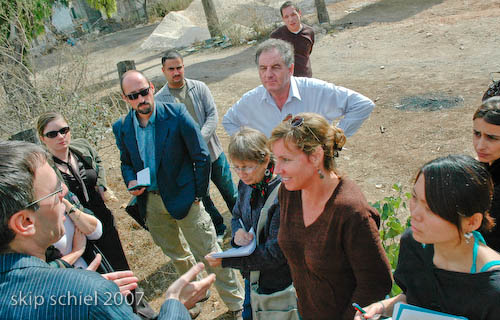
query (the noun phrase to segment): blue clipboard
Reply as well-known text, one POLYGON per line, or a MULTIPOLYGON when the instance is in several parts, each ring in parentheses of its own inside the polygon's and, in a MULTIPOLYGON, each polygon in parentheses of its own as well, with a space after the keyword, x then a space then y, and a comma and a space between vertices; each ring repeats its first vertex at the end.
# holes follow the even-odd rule
POLYGON ((457 316, 436 311, 408 304, 403 303, 399 303, 395 305, 393 314, 392 319, 395 320, 427 319, 432 320, 469 320, 466 318, 461 316, 457 316))

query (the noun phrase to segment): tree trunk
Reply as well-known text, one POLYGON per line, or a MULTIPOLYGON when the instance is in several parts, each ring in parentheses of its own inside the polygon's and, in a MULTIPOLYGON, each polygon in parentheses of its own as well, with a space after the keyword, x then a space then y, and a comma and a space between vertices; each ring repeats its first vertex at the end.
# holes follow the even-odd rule
POLYGON ((135 21, 140 21, 140 16, 138 11, 136 7, 135 0, 129 0, 124 3, 127 3, 129 8, 129 13, 128 17, 132 22, 135 18, 137 20, 135 21))
POLYGON ((221 36, 222 34, 220 26, 215 7, 212 0, 202 0, 202 2, 207 22, 208 27, 211 37, 221 36))
POLYGON ((315 4, 317 11, 318 21, 321 23, 330 23, 330 19, 328 13, 326 9, 325 1, 323 0, 315 0, 315 4))
POLYGON ((143 8, 145 20, 146 23, 149 23, 149 18, 147 10, 147 0, 144 0, 143 4, 143 8))
POLYGON ((122 75, 127 71, 136 69, 134 60, 124 60, 126 61, 121 61, 117 63, 117 68, 119 76, 119 79, 121 79, 122 75))

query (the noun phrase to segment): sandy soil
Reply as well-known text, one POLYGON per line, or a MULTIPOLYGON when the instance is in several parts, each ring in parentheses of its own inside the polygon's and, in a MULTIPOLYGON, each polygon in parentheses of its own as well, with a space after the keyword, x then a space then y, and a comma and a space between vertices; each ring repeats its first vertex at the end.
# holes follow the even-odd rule
MULTIPOLYGON (((395 183, 401 183, 405 191, 409 191, 413 175, 423 163, 438 156, 454 153, 473 154, 471 139, 471 117, 489 83, 489 72, 500 71, 498 20, 500 13, 500 1, 484 0, 344 0, 328 6, 330 17, 336 29, 318 34, 312 55, 313 76, 355 90, 373 99, 378 104, 371 117, 347 143, 337 163, 341 171, 360 185, 369 201, 374 202, 394 193, 390 187, 395 183), (454 108, 439 108, 435 111, 407 110, 404 106, 405 99, 417 101, 417 97, 432 97, 431 103, 439 107, 439 98, 451 97, 460 102, 454 108)), ((139 277, 153 306, 159 310, 165 289, 176 275, 169 261, 153 243, 147 232, 140 230, 122 210, 129 197, 122 183, 117 148, 111 146, 100 150, 106 162, 110 184, 120 200, 112 205, 116 216, 122 240, 133 269, 139 277)), ((244 46, 236 48, 206 50, 185 57, 186 76, 207 82, 215 98, 221 119, 225 112, 245 92, 260 84, 253 60, 255 46, 244 46)), ((155 24, 111 34, 84 45, 89 54, 98 84, 103 93, 118 91, 116 63, 121 60, 135 59, 137 68, 144 71, 158 86, 165 83, 160 68, 160 55, 156 52, 143 52, 139 50, 140 43, 154 30, 155 24)), ((204 305, 200 319, 224 319, 223 313, 227 310, 212 289, 213 295, 204 305)), ((228 222, 231 217, 215 188, 211 188, 214 199, 228 222)), ((39 59, 42 66, 49 66, 57 60, 57 55, 53 54, 39 59)), ((226 147, 228 137, 221 126, 216 131, 226 147)))

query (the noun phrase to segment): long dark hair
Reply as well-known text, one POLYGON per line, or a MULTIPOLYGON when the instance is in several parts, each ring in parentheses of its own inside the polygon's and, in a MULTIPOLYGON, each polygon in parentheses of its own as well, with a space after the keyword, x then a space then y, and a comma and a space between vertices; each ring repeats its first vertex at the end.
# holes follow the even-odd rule
POLYGON ((484 119, 484 121, 490 124, 496 125, 500 125, 500 96, 494 96, 484 101, 481 105, 475 112, 473 116, 473 120, 479 118, 484 119))
POLYGON ((425 180, 425 195, 427 203, 431 211, 446 220, 456 225, 461 235, 461 217, 469 217, 477 213, 482 213, 483 217, 480 231, 487 232, 493 228, 494 222, 489 213, 493 191, 493 183, 490 175, 488 171, 481 163, 469 156, 463 155, 451 155, 435 159, 425 164, 418 172, 416 179, 423 173, 425 180))

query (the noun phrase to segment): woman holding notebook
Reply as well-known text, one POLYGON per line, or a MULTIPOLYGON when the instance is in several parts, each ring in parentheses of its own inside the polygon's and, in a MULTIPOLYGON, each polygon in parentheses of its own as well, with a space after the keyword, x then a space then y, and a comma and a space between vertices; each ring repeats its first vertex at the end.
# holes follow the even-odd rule
POLYGON ((243 314, 243 319, 276 319, 276 313, 266 314, 264 310, 251 310, 256 303, 250 299, 251 286, 260 294, 270 295, 282 290, 282 294, 292 296, 291 306, 285 316, 281 315, 280 319, 297 319, 295 292, 293 287, 289 268, 286 260, 278 244, 278 234, 280 222, 280 207, 278 202, 277 193, 282 179, 274 173, 275 161, 267 145, 267 137, 262 133, 252 128, 243 128, 231 138, 228 148, 229 157, 233 168, 241 179, 238 185, 238 197, 232 213, 232 243, 233 247, 247 246, 253 239, 253 235, 249 232, 251 228, 257 233, 262 225, 258 238, 258 244, 254 252, 248 256, 229 258, 213 258, 209 254, 206 258, 210 265, 235 268, 240 270, 245 281, 245 298, 243 314))
POLYGON ((500 319, 500 254, 487 246, 480 232, 485 232, 491 229, 494 223, 488 212, 493 192, 493 186, 490 175, 483 165, 469 156, 454 155, 436 159, 424 165, 417 174, 410 205, 412 227, 406 231, 401 238, 398 265, 394 275, 395 280, 404 292, 394 297, 374 303, 364 308, 366 313, 362 315, 358 312, 354 319, 377 319, 377 315, 391 316, 395 303, 402 302, 474 320, 487 320, 500 319))

